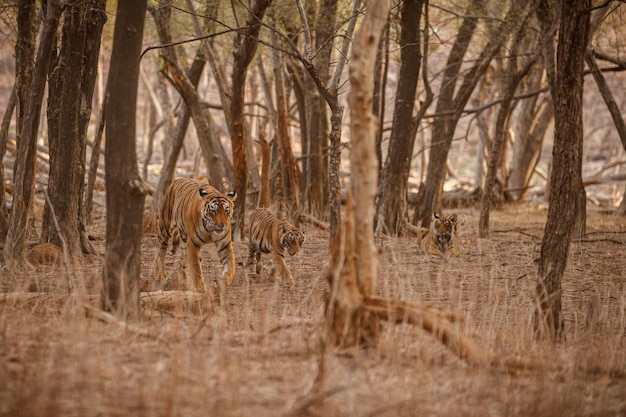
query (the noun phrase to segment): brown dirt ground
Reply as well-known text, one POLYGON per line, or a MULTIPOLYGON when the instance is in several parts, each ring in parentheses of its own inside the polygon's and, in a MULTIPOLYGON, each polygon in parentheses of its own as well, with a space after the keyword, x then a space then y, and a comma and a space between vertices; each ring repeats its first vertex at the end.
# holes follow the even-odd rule
MULTIPOLYGON (((519 205, 492 212, 490 239, 477 239, 478 211, 470 209, 458 210, 461 255, 447 263, 419 254, 414 238, 380 239, 381 256, 378 295, 459 312, 464 318, 459 330, 487 349, 544 364, 538 370, 513 372, 467 365, 428 333, 409 325, 385 325, 378 346, 354 353, 326 348, 321 345, 323 300, 328 288, 323 276, 328 263, 328 236, 310 225, 302 252, 287 261, 296 282, 294 287, 268 282, 269 257, 262 277, 257 277, 240 267, 221 307, 202 313, 183 308, 165 311, 144 308, 142 321, 127 327, 86 316, 83 306, 99 294, 103 256, 92 256, 66 269, 63 263, 39 267, 33 272, 15 275, 2 271, 2 292, 29 291, 60 295, 54 299, 42 297, 23 303, 8 302, 0 296, 0 416, 307 416, 554 416, 626 416, 626 218, 589 210, 587 234, 572 244, 564 280, 562 300, 567 334, 566 341, 556 345, 533 340, 532 318, 537 262, 547 210, 539 206, 519 205), (66 297, 68 285, 74 286, 77 297, 66 297)), ((142 241, 142 279, 150 279, 157 242, 155 235, 146 234, 142 241)), ((219 275, 214 250, 209 246, 203 253, 205 278, 211 283, 219 275)), ((247 259, 246 243, 234 243, 238 262, 247 259)), ((96 238, 105 236, 101 218, 89 230, 96 238)), ((105 251, 102 239, 94 242, 99 253, 105 251)))

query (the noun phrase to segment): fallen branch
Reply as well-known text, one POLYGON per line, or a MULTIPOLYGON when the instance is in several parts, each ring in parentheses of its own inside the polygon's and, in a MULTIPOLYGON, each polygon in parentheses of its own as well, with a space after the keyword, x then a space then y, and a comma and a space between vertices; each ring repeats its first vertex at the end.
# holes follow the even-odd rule
POLYGON ((508 370, 525 370, 539 368, 538 364, 511 357, 502 357, 488 350, 481 347, 462 334, 454 327, 453 322, 456 318, 453 314, 443 312, 435 308, 419 306, 404 302, 388 300, 372 297, 363 299, 363 306, 365 310, 374 314, 381 319, 397 323, 407 323, 419 326, 431 334, 460 358, 473 365, 485 366, 489 365, 502 367, 508 370))

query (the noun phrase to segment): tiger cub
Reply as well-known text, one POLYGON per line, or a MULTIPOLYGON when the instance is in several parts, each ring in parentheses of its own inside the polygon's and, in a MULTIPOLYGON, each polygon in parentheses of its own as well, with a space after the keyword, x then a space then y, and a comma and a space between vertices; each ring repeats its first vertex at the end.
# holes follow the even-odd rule
POLYGON ((437 213, 433 213, 434 223, 431 229, 423 228, 419 229, 418 238, 420 244, 421 250, 426 254, 438 255, 444 258, 457 255, 456 240, 457 214, 452 214, 446 217, 440 217, 437 213))
POLYGON ((304 235, 303 230, 295 226, 286 219, 279 219, 266 208, 257 208, 252 214, 250 218, 250 234, 248 243, 249 249, 249 256, 247 266, 255 265, 255 272, 259 276, 262 270, 261 253, 272 253, 274 265, 270 274, 271 279, 276 280, 277 278, 281 280, 286 277, 290 284, 294 283, 292 276, 286 265, 284 257, 286 250, 291 257, 298 253, 304 241, 304 235))
POLYGON ((181 240, 183 241, 181 257, 177 262, 179 279, 186 280, 187 276, 186 269, 189 268, 192 282, 197 292, 209 292, 204 282, 199 257, 199 252, 202 246, 208 243, 213 242, 217 248, 217 252, 223 267, 222 277, 225 281, 224 288, 228 288, 233 278, 235 270, 235 259, 231 235, 231 220, 233 213, 236 193, 223 194, 208 184, 189 178, 177 178, 167 189, 161 201, 157 216, 159 248, 157 254, 155 265, 155 279, 163 283, 166 277, 165 268, 165 255, 171 240, 172 253, 175 253, 181 240))

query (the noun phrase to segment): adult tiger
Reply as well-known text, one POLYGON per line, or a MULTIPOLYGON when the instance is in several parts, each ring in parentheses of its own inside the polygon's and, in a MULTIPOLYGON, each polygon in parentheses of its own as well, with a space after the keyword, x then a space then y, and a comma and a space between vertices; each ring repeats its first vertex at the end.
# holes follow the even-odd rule
POLYGON ((285 250, 293 257, 300 249, 304 241, 304 234, 302 230, 294 225, 286 219, 279 219, 266 208, 258 208, 251 214, 250 221, 250 234, 248 243, 249 249, 249 256, 247 265, 255 265, 255 272, 259 276, 262 270, 261 253, 272 253, 274 265, 270 274, 271 279, 276 279, 279 273, 279 280, 286 277, 291 284, 294 283, 292 275, 288 269, 285 262, 285 250))
POLYGON ((421 228, 418 235, 421 249, 424 253, 436 255, 446 258, 450 255, 456 256, 457 252, 456 245, 457 214, 452 214, 447 217, 440 217, 437 213, 433 213, 434 223, 431 229, 421 228))
POLYGON ((160 245, 156 258, 155 269, 155 278, 160 282, 164 282, 166 276, 165 271, 165 255, 171 239, 172 245, 172 253, 176 252, 181 239, 183 240, 182 251, 178 265, 178 275, 180 279, 186 280, 187 276, 185 269, 189 267, 192 282, 196 290, 200 292, 209 292, 204 282, 199 259, 199 252, 201 247, 210 242, 214 242, 223 268, 222 277, 225 281, 224 290, 229 286, 233 278, 235 270, 235 260, 231 236, 231 221, 236 193, 232 192, 226 195, 207 184, 190 178, 177 178, 167 189, 162 199, 158 213, 158 237, 160 245))

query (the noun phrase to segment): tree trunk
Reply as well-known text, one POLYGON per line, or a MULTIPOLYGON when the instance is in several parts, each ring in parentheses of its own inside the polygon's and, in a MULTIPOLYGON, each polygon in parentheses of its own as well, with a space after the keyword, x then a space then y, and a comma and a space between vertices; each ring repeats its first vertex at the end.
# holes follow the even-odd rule
POLYGON ((401 15, 401 33, 400 40, 401 60, 391 133, 387 158, 381 174, 379 190, 376 206, 375 227, 383 227, 391 236, 399 236, 407 219, 407 206, 408 178, 411 165, 415 139, 414 131, 412 127, 413 117, 413 111, 420 70, 421 55, 420 44, 420 20, 422 8, 422 0, 406 0, 402 2, 401 15))
POLYGON ((86 234, 82 212, 83 205, 86 152, 86 138, 96 77, 102 27, 106 21, 105 0, 93 0, 88 2, 68 4, 65 8, 65 14, 60 51, 50 71, 49 78, 48 123, 50 162, 48 189, 49 199, 46 203, 44 209, 41 240, 64 248, 71 257, 79 256, 83 252, 94 252, 90 246, 83 248, 83 241, 88 243, 87 239, 81 239, 81 234, 86 234))
MULTIPOLYGON (((521 201, 527 196, 528 186, 539 159, 544 137, 554 113, 554 108, 551 95, 547 94, 538 94, 522 100, 517 107, 516 122, 514 127, 515 137, 511 162, 511 168, 507 184, 507 188, 512 199, 516 201, 521 201)), ((520 93, 536 91, 542 87, 543 81, 544 66, 536 64, 526 78, 525 87, 520 93)))
POLYGON ((254 57, 258 43, 258 39, 264 14, 272 0, 255 0, 249 10, 245 25, 246 29, 238 32, 234 44, 234 59, 230 85, 231 91, 230 101, 227 106, 229 115, 226 117, 232 145, 234 174, 234 187, 239 196, 238 203, 235 207, 233 219, 235 226, 233 239, 240 240, 244 237, 245 216, 248 182, 248 170, 246 146, 246 133, 244 113, 245 86, 248 67, 254 57))
POLYGON ((370 2, 359 32, 355 40, 350 68, 351 91, 348 97, 351 113, 351 191, 349 195, 354 197, 354 204, 349 197, 343 229, 333 240, 329 278, 331 286, 331 294, 326 304, 327 322, 331 339, 334 344, 345 348, 375 344, 379 336, 379 319, 364 308, 364 299, 372 295, 376 289, 376 281, 378 265, 378 251, 374 243, 373 225, 378 169, 372 169, 377 163, 375 149, 377 132, 377 122, 372 112, 373 87, 370 76, 374 68, 376 50, 389 8, 389 2, 385 0, 376 0, 370 2))
POLYGON ((138 171, 136 152, 136 110, 140 57, 147 0, 139 0, 130 2, 119 2, 117 8, 112 51, 107 86, 106 145, 105 152, 106 174, 105 178, 107 191, 106 196, 107 219, 106 226, 106 251, 103 275, 102 309, 110 311, 121 318, 137 318, 140 312, 139 301, 142 220, 146 189, 138 171))
MULTIPOLYGON (((307 155, 309 170, 306 180, 307 194, 310 210, 312 214, 323 218, 328 215, 326 207, 328 208, 330 183, 329 174, 329 158, 328 153, 329 143, 329 123, 324 99, 317 89, 311 76, 307 76, 305 80, 309 94, 307 103, 309 132, 309 146, 307 155)), ((316 52, 313 64, 322 83, 326 86, 330 78, 330 62, 333 43, 332 39, 336 34, 336 21, 338 4, 338 0, 324 0, 319 2, 319 6, 313 27, 315 45, 305 45, 305 50, 312 46, 316 52)), ((312 6, 316 2, 309 2, 312 6)))
MULTIPOLYGON (((274 48, 272 54, 276 103, 277 123, 276 131, 277 135, 280 154, 281 167, 284 192, 288 218, 295 220, 294 214, 299 211, 298 169, 294 159, 289 136, 288 119, 289 117, 287 105, 288 106, 285 88, 283 61, 278 49, 274 48)), ((273 31, 270 35, 271 43, 278 48, 277 40, 273 31)))
POLYGON ((583 75, 585 54, 588 42, 590 23, 591 0, 561 0, 561 8, 569 12, 562 14, 559 32, 555 80, 553 93, 555 109, 555 132, 552 173, 550 178, 551 188, 547 221, 541 247, 536 292, 537 302, 534 320, 535 327, 538 337, 547 337, 553 339, 562 339, 564 330, 561 302, 563 272, 565 268, 571 239, 578 222, 584 219, 585 205, 585 192, 582 179, 583 109, 583 75))
POLYGON ((5 241, 9 226, 9 214, 6 205, 6 195, 4 187, 4 166, 3 162, 6 151, 6 147, 11 120, 16 106, 16 84, 14 84, 2 120, 0 127, 0 243, 4 243, 5 241))
MULTIPOLYGON (((62 9, 58 0, 50 0, 47 4, 47 12, 39 46, 32 80, 28 89, 28 100, 19 104, 25 104, 23 115, 24 119, 19 122, 20 134, 18 140, 17 158, 14 169, 14 188, 13 201, 4 253, 4 264, 9 269, 16 269, 26 265, 25 255, 26 245, 26 230, 28 230, 29 216, 34 197, 36 148, 42 103, 46 82, 46 77, 52 55, 52 49, 56 39, 56 33, 62 9)), ((18 91, 19 101, 24 98, 18 91)))

